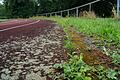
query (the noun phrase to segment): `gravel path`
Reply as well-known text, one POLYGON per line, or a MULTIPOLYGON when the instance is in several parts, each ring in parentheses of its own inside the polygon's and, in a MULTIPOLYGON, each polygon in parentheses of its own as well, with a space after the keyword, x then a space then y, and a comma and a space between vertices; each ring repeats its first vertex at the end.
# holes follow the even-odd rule
MULTIPOLYGON (((7 40, 6 36, 3 42, 2 40, 0 43, 0 80, 47 80, 47 74, 52 71, 52 68, 55 63, 63 63, 66 59, 65 54, 65 50, 63 46, 63 42, 65 33, 64 33, 63 29, 52 22, 50 21, 43 21, 41 20, 39 24, 35 24, 33 28, 33 26, 29 29, 30 31, 26 31, 26 33, 25 34, 21 34, 22 32, 24 33, 26 29, 18 29, 22 31, 19 33, 18 34, 16 30, 16 33, 11 35, 5 35, 9 38, 7 40), (39 28, 37 27, 41 25, 42 26, 47 26, 41 28, 40 26, 39 28), (34 36, 28 36, 33 34, 34 36), (30 30, 31 28, 32 30, 32 33, 31 31, 31 30, 30 30), (33 33, 34 31, 34 34, 33 33), (26 34, 27 32, 27 35, 26 34)), ((4 33, 0 33, 1 35, 4 33)), ((3 36, 1 39, 4 38, 3 36)), ((12 31, 14 31, 13 29, 12 31)), ((9 32, 10 34, 10 31, 9 32)))

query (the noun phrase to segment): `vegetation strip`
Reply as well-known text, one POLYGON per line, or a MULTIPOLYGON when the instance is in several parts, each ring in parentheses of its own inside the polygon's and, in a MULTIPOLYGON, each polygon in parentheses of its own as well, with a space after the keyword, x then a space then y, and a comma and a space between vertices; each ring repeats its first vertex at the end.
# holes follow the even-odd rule
MULTIPOLYGON (((59 69, 63 69, 64 72, 60 75, 59 74, 59 78, 63 78, 67 80, 80 80, 78 79, 85 80, 99 80, 103 79, 108 80, 115 80, 119 79, 120 73, 119 67, 120 63, 120 42, 119 44, 120 37, 119 39, 120 32, 119 34, 120 28, 118 24, 120 24, 118 20, 116 19, 89 19, 81 18, 83 19, 75 18, 67 18, 55 17, 51 17, 46 19, 51 19, 58 22, 59 24, 63 26, 65 31, 67 35, 67 40, 64 42, 66 43, 65 47, 69 50, 71 54, 68 54, 72 57, 71 58, 68 63, 67 61, 65 64, 56 64, 55 67, 59 69), (83 34, 83 33, 89 35, 89 37, 93 38, 94 39, 93 44, 103 52, 105 53, 101 55, 101 51, 100 54, 94 53, 98 55, 95 56, 101 56, 98 58, 99 57, 94 57, 97 58, 98 62, 97 61, 95 62, 99 64, 100 65, 95 65, 93 58, 93 63, 95 66, 92 66, 89 62, 87 65, 84 61, 84 52, 81 50, 77 52, 76 53, 76 49, 72 49, 77 47, 78 49, 79 47, 84 48, 82 49, 85 50, 91 51, 91 47, 89 50, 89 47, 86 49, 85 43, 81 43, 80 42, 80 41, 84 42, 84 40, 80 38, 82 40, 79 40, 79 37, 81 36, 83 39, 84 35, 80 35, 82 33, 83 34), (80 32, 80 33, 79 36, 76 36, 76 32, 74 33, 71 32, 74 32, 74 29, 71 29, 71 26, 75 28, 76 30, 80 32), (76 54, 80 54, 80 56, 76 56, 76 54), (109 66, 108 68, 106 65, 107 63, 109 66), (73 34, 76 37, 72 37, 73 34), (103 59, 101 63, 100 59, 103 59), (76 40, 76 42, 74 42, 72 41, 76 40), (117 55, 116 57, 113 55, 117 55), (113 64, 115 65, 113 68, 113 64), (79 46, 79 42, 80 44, 80 46, 79 46), (72 35, 70 34, 72 33, 72 35), (107 61, 108 59, 108 63, 107 61), (76 43, 76 46, 75 44, 76 43), (108 57, 109 56, 111 57, 108 57), (89 64, 91 65, 88 65, 89 64), (103 66, 104 65, 106 66, 103 66)), ((88 60, 88 62, 92 61, 90 60, 88 60)), ((91 53, 90 55, 92 55, 91 53)), ((89 56, 88 54, 87 56, 89 56)))

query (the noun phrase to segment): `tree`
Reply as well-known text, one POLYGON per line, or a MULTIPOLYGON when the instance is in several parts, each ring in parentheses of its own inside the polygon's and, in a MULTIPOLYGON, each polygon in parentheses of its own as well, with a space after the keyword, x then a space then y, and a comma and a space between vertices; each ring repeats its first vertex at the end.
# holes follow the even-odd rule
MULTIPOLYGON (((12 18, 16 17, 14 18, 21 17, 28 17, 38 14, 53 12, 62 10, 71 8, 79 6, 85 4, 89 2, 96 1, 94 0, 4 0, 5 6, 6 6, 7 14, 8 17, 14 17, 12 18)), ((97 3, 92 5, 92 10, 98 15, 96 16, 105 17, 109 17, 113 14, 112 11, 113 8, 115 4, 115 0, 101 0, 101 1, 97 3)), ((85 6, 87 7, 82 8, 82 11, 87 10, 87 11, 89 10, 89 6, 85 6)), ((73 14, 76 11, 72 11, 73 14)))
POLYGON ((6 18, 6 14, 5 7, 3 4, 0 4, 0 18, 6 18))
MULTIPOLYGON (((79 6, 90 2, 94 1, 96 0, 38 0, 38 2, 40 5, 38 9, 39 11, 39 13, 44 13, 57 11, 71 8, 79 6)), ((112 10, 114 6, 115 2, 115 0, 101 0, 101 1, 97 3, 92 5, 92 9, 98 16, 103 17, 110 17, 112 14, 112 10)), ((85 7, 81 10, 87 10, 88 11, 89 10, 89 6, 85 7)))
POLYGON ((8 17, 15 18, 21 17, 22 18, 26 18, 34 15, 35 14, 36 6, 36 1, 34 0, 4 0, 4 5, 5 3, 6 8, 8 15, 7 13, 8 17))

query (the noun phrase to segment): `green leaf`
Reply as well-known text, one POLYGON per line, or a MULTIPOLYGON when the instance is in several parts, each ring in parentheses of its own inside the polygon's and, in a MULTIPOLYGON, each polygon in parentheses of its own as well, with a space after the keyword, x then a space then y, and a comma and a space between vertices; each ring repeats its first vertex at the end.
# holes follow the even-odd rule
POLYGON ((110 70, 107 75, 108 78, 113 79, 117 79, 116 75, 119 74, 114 70, 110 69, 110 70))
POLYGON ((93 80, 89 77, 85 77, 85 79, 83 80, 93 80))

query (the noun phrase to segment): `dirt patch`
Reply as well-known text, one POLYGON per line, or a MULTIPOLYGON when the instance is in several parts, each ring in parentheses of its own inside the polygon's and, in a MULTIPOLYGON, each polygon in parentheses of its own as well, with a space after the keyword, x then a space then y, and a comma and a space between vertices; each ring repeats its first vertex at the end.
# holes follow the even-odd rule
POLYGON ((83 58, 84 62, 85 62, 89 65, 93 66, 98 65, 103 65, 108 68, 117 69, 115 70, 120 70, 120 66, 115 64, 114 62, 113 64, 113 59, 109 56, 105 54, 107 53, 105 53, 94 44, 93 43, 94 39, 93 41, 92 38, 90 38, 81 33, 77 32, 72 26, 69 30, 72 40, 72 41, 75 45, 78 51, 78 53, 83 53, 83 58))

